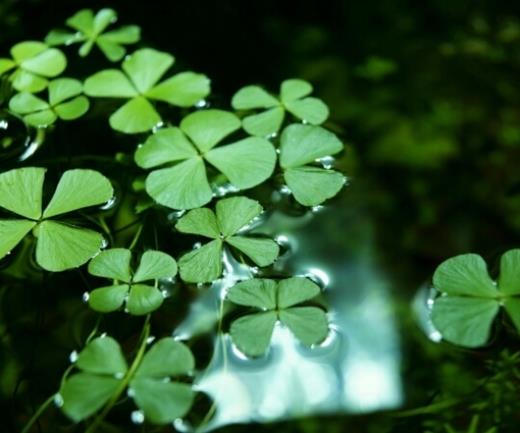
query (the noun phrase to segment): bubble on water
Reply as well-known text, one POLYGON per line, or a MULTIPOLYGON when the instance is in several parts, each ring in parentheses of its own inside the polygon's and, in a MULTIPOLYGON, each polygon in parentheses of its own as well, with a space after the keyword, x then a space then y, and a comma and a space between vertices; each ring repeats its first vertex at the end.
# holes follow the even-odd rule
POLYGON ((144 413, 140 410, 136 410, 131 412, 131 419, 132 423, 137 424, 143 424, 145 419, 144 413))
POLYGON ((82 296, 82 301, 86 303, 89 301, 90 295, 88 292, 84 292, 82 296))
POLYGON ((53 400, 56 407, 61 408, 64 404, 64 400, 61 394, 57 393, 56 395, 55 393, 53 400))
POLYGON ((71 352, 69 356, 69 360, 71 363, 75 363, 78 360, 79 356, 77 351, 75 350, 71 352))

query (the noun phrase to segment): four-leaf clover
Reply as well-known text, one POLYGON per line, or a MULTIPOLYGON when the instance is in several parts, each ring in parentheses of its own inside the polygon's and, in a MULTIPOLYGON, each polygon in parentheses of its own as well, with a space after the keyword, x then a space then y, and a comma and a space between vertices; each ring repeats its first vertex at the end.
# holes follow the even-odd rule
POLYGON ((75 365, 80 371, 66 379, 60 390, 63 401, 62 411, 75 422, 81 421, 101 409, 111 398, 118 397, 128 385, 128 393, 143 412, 145 419, 155 424, 165 424, 185 415, 193 404, 194 392, 189 384, 170 381, 170 378, 190 374, 194 368, 194 361, 192 353, 185 345, 170 338, 164 338, 155 343, 135 368, 129 368, 117 341, 109 336, 95 338, 82 350, 77 359, 75 365))
POLYGON ((65 23, 77 32, 69 32, 65 30, 53 30, 46 37, 45 42, 51 46, 60 45, 69 45, 73 43, 81 42, 82 44, 79 50, 79 55, 83 57, 87 56, 95 44, 101 50, 110 61, 118 61, 124 57, 126 50, 123 45, 137 43, 140 38, 140 28, 134 25, 121 27, 115 30, 104 32, 109 25, 117 20, 117 15, 115 11, 108 8, 103 8, 94 16, 92 9, 85 9, 81 10, 68 19, 65 23))
POLYGON ((258 202, 244 197, 233 197, 218 201, 216 205, 216 213, 206 207, 192 210, 185 215, 177 222, 176 227, 180 232, 200 235, 214 240, 182 256, 179 261, 180 276, 183 280, 189 282, 210 282, 218 278, 222 273, 223 248, 225 244, 237 249, 248 257, 259 266, 267 266, 275 260, 279 252, 279 247, 277 243, 270 239, 240 236, 242 235, 236 234, 248 224, 262 212, 262 208, 258 202))
POLYGON ((268 140, 257 137, 250 137, 222 146, 214 147, 227 136, 240 128, 240 120, 233 114, 225 111, 212 109, 192 113, 182 120, 179 128, 165 128, 150 136, 143 146, 138 148, 135 155, 136 162, 141 168, 167 167, 152 171, 146 178, 146 192, 160 204, 176 209, 190 209, 202 206, 210 201, 213 195, 208 179, 205 162, 209 162, 214 167, 225 175, 234 187, 241 189, 251 188, 266 180, 273 172, 276 162, 276 151, 268 140))
POLYGON ((0 206, 22 218, 16 219, 0 219, 0 258, 6 256, 31 230, 37 239, 36 248, 36 261, 44 269, 55 272, 61 271, 82 265, 99 252, 104 242, 103 236, 98 232, 88 229, 76 227, 68 223, 57 221, 51 218, 84 208, 105 203, 113 196, 113 189, 108 179, 96 171, 84 169, 72 169, 64 172, 50 201, 42 213, 42 191, 46 168, 27 167, 8 171, 0 174, 0 206))
POLYGON ((247 86, 239 90, 232 99, 232 105, 235 110, 267 109, 260 113, 247 116, 243 119, 243 128, 252 135, 267 137, 277 133, 283 121, 286 110, 298 118, 312 125, 318 125, 324 122, 329 114, 328 108, 320 99, 308 96, 313 90, 311 84, 303 80, 297 79, 290 79, 282 82, 279 100, 258 86, 247 86))
POLYGON ((47 126, 55 122, 57 118, 64 120, 72 120, 82 116, 89 109, 89 99, 82 95, 82 83, 78 80, 67 78, 60 78, 51 81, 48 86, 48 102, 28 92, 22 92, 15 95, 9 102, 9 108, 13 111, 23 116, 25 122, 36 127, 47 126))
POLYGON ((209 94, 210 86, 208 78, 204 75, 191 72, 181 72, 159 83, 158 82, 174 62, 174 57, 170 54, 147 48, 135 51, 122 62, 122 70, 110 69, 101 71, 86 79, 84 88, 87 95, 95 97, 108 97, 130 99, 126 103, 110 116, 109 122, 113 129, 126 133, 136 133, 148 131, 161 122, 161 117, 149 100, 163 101, 176 106, 187 107, 191 106, 209 94))
POLYGON ((0 58, 0 75, 13 70, 9 78, 14 88, 19 91, 34 92, 38 92, 46 88, 48 84, 47 78, 55 77, 62 73, 66 66, 67 62, 65 57, 61 51, 55 48, 49 48, 45 43, 34 41, 26 41, 14 45, 11 50, 12 59, 4 58, 0 58))
POLYGON ((261 310, 252 314, 246 315, 232 322, 230 330, 230 334, 234 343, 244 354, 254 357, 263 355, 267 349, 270 343, 275 324, 278 321, 287 326, 299 341, 307 346, 319 343, 325 339, 328 333, 328 321, 325 312, 320 308, 312 306, 295 306, 317 296, 320 292, 320 287, 305 277, 294 277, 276 282, 270 279, 252 279, 240 282, 231 288, 227 295, 227 299, 236 304, 261 310))
POLYGON ((336 195, 345 183, 345 178, 340 172, 311 165, 321 158, 338 153, 343 149, 343 144, 334 134, 320 127, 307 125, 293 124, 285 128, 281 135, 280 156, 280 163, 285 181, 298 202, 306 206, 315 206, 336 195))
POLYGON ((453 257, 443 262, 436 270, 433 277, 433 285, 441 294, 434 302, 432 310, 432 320, 436 328, 447 341, 467 347, 477 347, 483 345, 488 341, 492 324, 502 306, 511 318, 516 327, 520 332, 520 249, 509 251, 502 255, 500 263, 500 273, 497 284, 490 278, 485 261, 477 254, 465 254, 453 257))
POLYGON ((167 254, 160 251, 149 250, 143 253, 138 268, 134 274, 131 269, 131 251, 123 248, 113 248, 100 253, 90 261, 88 268, 89 273, 96 276, 113 279, 114 285, 98 288, 91 292, 89 298, 89 305, 95 310, 103 313, 118 310, 126 301, 126 308, 129 313, 135 315, 143 315, 155 310, 162 304, 164 298, 161 292, 157 287, 157 279, 172 278, 177 274, 177 265, 174 259, 167 254), (142 283, 154 280, 154 285, 148 285, 142 283))

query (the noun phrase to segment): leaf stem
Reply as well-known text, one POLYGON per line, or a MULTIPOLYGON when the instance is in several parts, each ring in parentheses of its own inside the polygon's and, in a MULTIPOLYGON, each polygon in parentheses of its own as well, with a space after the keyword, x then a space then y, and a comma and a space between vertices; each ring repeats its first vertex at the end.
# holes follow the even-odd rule
POLYGON ((94 433, 113 407, 117 402, 133 377, 142 360, 147 344, 147 340, 150 333, 150 315, 147 315, 140 339, 141 339, 139 347, 135 357, 129 369, 116 390, 102 411, 87 429, 84 433, 94 433))
POLYGON ((142 232, 143 228, 143 224, 140 224, 138 228, 128 248, 130 250, 132 250, 135 246, 142 232))
POLYGON ((51 404, 54 400, 55 394, 52 394, 48 399, 43 402, 27 423, 23 429, 21 433, 28 433, 39 418, 51 404))

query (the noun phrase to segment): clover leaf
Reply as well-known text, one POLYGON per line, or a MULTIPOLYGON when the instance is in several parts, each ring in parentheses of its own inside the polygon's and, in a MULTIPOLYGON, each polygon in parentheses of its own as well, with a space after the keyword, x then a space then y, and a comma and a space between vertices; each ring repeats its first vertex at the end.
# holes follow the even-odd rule
POLYGON ((109 122, 112 128, 118 131, 126 133, 136 133, 148 131, 161 122, 161 117, 149 100, 161 101, 173 105, 183 107, 189 107, 208 95, 210 90, 210 84, 208 78, 204 75, 191 72, 181 72, 159 83, 158 82, 174 62, 174 57, 170 54, 146 48, 138 50, 126 57, 122 64, 123 71, 116 69, 109 69, 101 71, 88 78, 85 82, 84 88, 87 95, 95 97, 108 97, 130 99, 110 116, 109 122))
POLYGON ((61 51, 55 48, 49 48, 46 44, 36 41, 26 41, 14 45, 11 49, 11 53, 12 59, 6 58, 0 58, 0 76, 12 70, 9 79, 16 90, 33 93, 38 92, 46 88, 48 84, 47 78, 55 77, 62 73, 66 66, 67 62, 65 57, 61 51))
POLYGON ((169 381, 171 377, 177 377, 191 373, 194 368, 194 361, 192 353, 185 345, 170 338, 163 338, 155 343, 134 368, 129 368, 123 355, 119 343, 111 337, 99 337, 94 339, 82 350, 77 359, 76 366, 80 371, 65 380, 60 390, 60 394, 63 399, 62 411, 75 422, 84 420, 102 408, 111 398, 118 397, 128 385, 128 393, 143 412, 146 419, 155 424, 165 424, 185 415, 189 410, 193 402, 194 392, 189 384, 169 381))
POLYGON ((89 101, 85 96, 81 95, 82 91, 82 83, 78 80, 67 78, 60 78, 51 81, 48 86, 48 102, 28 92, 22 92, 15 95, 9 102, 9 108, 13 111, 23 116, 25 122, 35 127, 47 126, 54 123, 58 117, 63 120, 72 120, 80 117, 89 109, 89 101))
POLYGON ((146 177, 146 192, 161 205, 176 209, 190 209, 202 206, 210 201, 213 195, 208 179, 206 161, 226 176, 233 186, 240 190, 254 187, 267 179, 273 172, 276 161, 276 151, 268 140, 257 137, 249 137, 226 145, 214 147, 226 137, 240 128, 240 120, 233 114, 225 111, 210 109, 189 114, 181 121, 180 127, 164 128, 149 137, 145 143, 136 150, 135 162, 142 168, 166 167, 154 170, 146 177))
POLYGON ((303 121, 313 125, 319 125, 325 121, 329 114, 329 110, 322 100, 308 96, 313 89, 310 83, 299 79, 289 79, 281 83, 279 99, 270 94, 260 87, 253 85, 242 88, 232 97, 232 105, 235 110, 267 109, 260 113, 247 116, 243 118, 243 128, 252 135, 267 137, 277 133, 282 125, 286 110, 303 121))
POLYGON ((24 218, 14 219, 0 219, 0 258, 6 256, 31 230, 36 238, 36 261, 43 269, 56 272, 80 266, 98 253, 104 242, 103 236, 98 232, 88 229, 77 227, 71 224, 54 220, 53 218, 73 211, 107 202, 113 195, 113 189, 108 179, 96 171, 84 169, 72 169, 64 172, 50 201, 42 213, 42 190, 46 169, 42 168, 29 167, 10 170, 0 174, 0 207, 24 218))
POLYGON ((252 314, 246 315, 232 322, 230 330, 230 334, 235 344, 244 354, 254 357, 263 355, 269 346, 276 321, 279 321, 290 329, 293 334, 302 344, 309 346, 319 343, 325 339, 328 333, 328 321, 325 313, 321 308, 310 306, 295 306, 318 296, 321 288, 307 278, 299 277, 294 277, 276 282, 270 279, 252 279, 240 282, 231 288, 227 295, 227 299, 236 304, 261 310, 252 314))
POLYGON ((432 321, 445 340, 465 347, 476 347, 484 345, 489 339, 492 324, 502 306, 511 318, 516 327, 520 332, 520 248, 506 252, 502 255, 500 263, 500 273, 497 284, 490 278, 485 261, 477 254, 465 254, 453 257, 443 262, 436 270, 433 277, 433 285, 442 294, 434 300, 432 310, 432 321))
POLYGON ((79 42, 82 43, 79 50, 79 55, 83 57, 87 56, 95 44, 102 51, 109 60, 114 62, 122 59, 126 53, 124 45, 131 44, 138 42, 140 38, 140 28, 134 25, 121 27, 115 30, 105 32, 106 28, 117 20, 117 15, 115 11, 109 8, 105 8, 98 11, 95 17, 92 9, 84 9, 79 11, 67 20, 66 24, 76 31, 72 32, 64 30, 53 30, 46 37, 45 41, 49 46, 64 45, 68 45, 79 42))
POLYGON ((318 159, 338 153, 343 149, 343 144, 334 134, 320 127, 296 124, 292 124, 284 129, 281 136, 280 155, 280 163, 285 181, 298 202, 306 206, 315 206, 336 195, 344 185, 345 179, 343 175, 336 171, 315 166, 310 164, 315 163, 318 159))
POLYGON ((133 315, 143 315, 155 310, 162 304, 164 298, 161 292, 157 287, 157 280, 163 278, 173 278, 177 272, 177 265, 174 259, 167 254, 160 251, 149 250, 143 253, 138 268, 134 274, 131 270, 131 251, 123 248, 114 248, 103 251, 91 260, 88 267, 89 273, 96 276, 113 279, 115 284, 109 286, 98 288, 91 292, 88 301, 91 308, 97 311, 105 313, 117 310, 125 303, 128 312, 133 315), (154 281, 153 285, 142 284, 147 281, 154 281))
POLYGON ((179 261, 180 276, 186 282, 210 282, 218 278, 222 273, 223 248, 225 244, 238 250, 259 266, 267 266, 275 260, 279 252, 279 247, 277 243, 270 239, 243 236, 238 234, 241 230, 262 212, 262 208, 258 202, 244 197, 233 197, 218 201, 216 205, 216 213, 207 208, 193 209, 177 221, 176 227, 180 232, 198 235, 213 239, 212 241, 182 256, 179 261))

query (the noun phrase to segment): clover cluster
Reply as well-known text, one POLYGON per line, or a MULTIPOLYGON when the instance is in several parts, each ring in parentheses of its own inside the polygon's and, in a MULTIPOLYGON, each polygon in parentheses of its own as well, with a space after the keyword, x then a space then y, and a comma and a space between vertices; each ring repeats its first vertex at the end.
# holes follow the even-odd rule
MULTIPOLYGON (((245 86, 233 96, 229 109, 208 108, 206 102, 211 90, 211 81, 202 73, 187 71, 168 73, 176 60, 171 54, 142 46, 128 54, 129 46, 140 42, 139 26, 110 27, 118 17, 112 9, 103 9, 96 13, 86 8, 65 21, 70 30, 52 30, 43 41, 25 41, 12 46, 10 58, 0 58, 0 78, 12 88, 8 109, 34 128, 50 128, 62 121, 78 120, 101 98, 121 101, 108 120, 110 127, 118 134, 136 134, 134 160, 142 173, 150 207, 162 207, 183 213, 174 226, 179 236, 190 234, 209 240, 177 259, 159 250, 147 250, 135 261, 134 241, 129 248, 108 244, 101 229, 90 226, 89 212, 96 212, 115 195, 111 182, 104 174, 86 167, 64 171, 49 201, 44 192, 49 189, 45 167, 17 166, 0 174, 0 260, 22 243, 35 245, 35 262, 45 271, 60 272, 86 265, 89 273, 106 281, 86 295, 89 307, 102 314, 120 311, 136 316, 146 316, 141 342, 129 367, 118 342, 109 336, 91 337, 74 361, 76 372, 65 374, 58 394, 65 414, 76 423, 99 413, 88 429, 92 432, 126 389, 149 422, 163 425, 185 415, 192 405, 194 392, 186 377, 194 370, 193 356, 186 345, 167 336, 148 348, 149 315, 164 304, 159 282, 178 278, 187 283, 211 283, 221 278, 226 251, 252 266, 267 267, 275 263, 281 248, 272 238, 250 234, 249 227, 263 211, 262 205, 243 192, 263 184, 276 188, 282 183, 301 207, 316 207, 337 194, 345 184, 345 175, 322 162, 343 151, 344 145, 335 134, 321 126, 330 114, 324 102, 310 95, 314 89, 308 82, 298 79, 284 80, 277 96, 257 85, 245 86), (64 51, 79 43, 79 57, 87 57, 95 46, 114 66, 85 77, 66 77, 67 60, 64 51), (171 107, 183 115, 179 122, 169 122, 171 107), (225 182, 225 197, 218 197, 214 188, 225 182)), ((298 276, 280 280, 253 278, 240 282, 228 290, 227 302, 253 310, 232 322, 229 335, 245 355, 254 357, 266 354, 276 322, 288 327, 301 344, 311 346, 324 340, 328 332, 327 314, 320 306, 306 305, 320 294, 321 288, 308 278, 298 276)))

